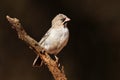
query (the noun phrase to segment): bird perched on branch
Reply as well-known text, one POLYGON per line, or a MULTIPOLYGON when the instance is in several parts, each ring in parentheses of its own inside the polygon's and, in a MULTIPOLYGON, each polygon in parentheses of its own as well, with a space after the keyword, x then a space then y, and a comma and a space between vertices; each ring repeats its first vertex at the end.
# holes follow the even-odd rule
MULTIPOLYGON (((69 19, 66 15, 62 14, 58 14, 52 21, 51 27, 39 42, 39 44, 44 50, 46 52, 49 54, 52 54, 56 56, 63 48, 64 47, 65 47, 68 41, 69 37, 69 31, 67 27, 68 20, 69 21, 70 21, 70 17, 69 19)), ((33 63, 33 66, 40 66, 41 64, 39 60, 41 60, 39 56, 38 54, 33 63)))

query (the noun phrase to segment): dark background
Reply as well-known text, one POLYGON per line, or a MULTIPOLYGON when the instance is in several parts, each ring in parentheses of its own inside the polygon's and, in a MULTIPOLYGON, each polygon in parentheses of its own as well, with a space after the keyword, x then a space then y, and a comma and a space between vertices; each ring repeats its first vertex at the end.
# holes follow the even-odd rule
POLYGON ((16 32, 9 26, 11 26, 8 22, 5 17, 7 15, 18 18, 21 22, 28 34, 32 37, 38 41, 41 39, 41 38, 50 27, 51 25, 51 20, 59 13, 63 13, 67 15, 67 16, 71 18, 71 22, 69 22, 68 27, 70 31, 70 39, 67 46, 62 50, 58 56, 59 56, 61 64, 64 65, 66 76, 67 74, 68 80, 120 80, 120 1, 118 0, 0 0, 0 80, 53 80, 53 78, 51 74, 48 70, 46 66, 42 66, 41 68, 34 68, 32 67, 32 63, 36 55, 33 51, 29 49, 27 45, 22 41, 18 39, 16 32))

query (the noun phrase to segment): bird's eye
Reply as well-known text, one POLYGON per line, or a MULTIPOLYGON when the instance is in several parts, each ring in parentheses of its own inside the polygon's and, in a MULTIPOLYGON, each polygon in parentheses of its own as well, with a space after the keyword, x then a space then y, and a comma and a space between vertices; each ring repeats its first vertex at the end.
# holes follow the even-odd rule
POLYGON ((64 22, 66 18, 62 18, 61 21, 64 22))

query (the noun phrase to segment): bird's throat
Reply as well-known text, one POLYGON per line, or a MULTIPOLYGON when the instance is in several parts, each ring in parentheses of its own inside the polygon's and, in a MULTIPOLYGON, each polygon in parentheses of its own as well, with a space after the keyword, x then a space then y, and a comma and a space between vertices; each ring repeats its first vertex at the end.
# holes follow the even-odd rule
POLYGON ((64 27, 67 27, 67 22, 65 22, 64 25, 64 27))

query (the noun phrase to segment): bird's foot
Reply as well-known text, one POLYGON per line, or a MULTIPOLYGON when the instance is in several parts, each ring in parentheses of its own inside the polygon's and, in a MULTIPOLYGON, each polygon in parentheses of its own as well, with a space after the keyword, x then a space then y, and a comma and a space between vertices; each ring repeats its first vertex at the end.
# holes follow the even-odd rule
POLYGON ((58 67, 60 68, 61 64, 58 62, 59 58, 55 55, 55 60, 56 58, 55 62, 56 62, 58 67))

